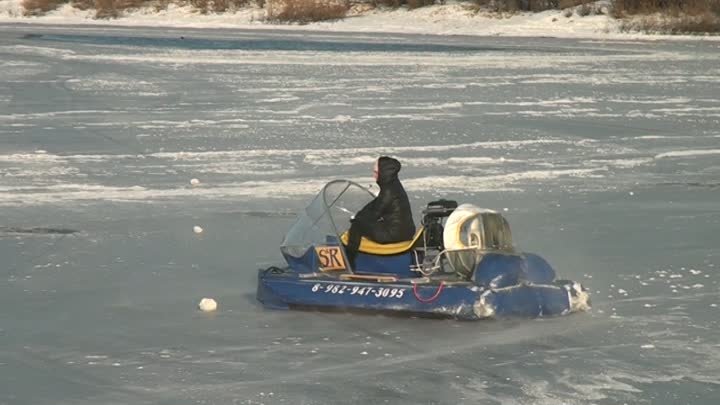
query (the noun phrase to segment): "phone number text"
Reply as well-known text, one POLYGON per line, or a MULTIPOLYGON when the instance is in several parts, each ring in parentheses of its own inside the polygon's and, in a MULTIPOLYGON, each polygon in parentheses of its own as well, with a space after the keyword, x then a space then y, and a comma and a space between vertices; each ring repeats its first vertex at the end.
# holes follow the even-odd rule
POLYGON ((311 288, 312 293, 343 294, 365 296, 373 296, 379 298, 394 298, 398 299, 402 298, 405 292, 405 288, 375 287, 350 286, 338 284, 331 284, 315 283, 311 288))

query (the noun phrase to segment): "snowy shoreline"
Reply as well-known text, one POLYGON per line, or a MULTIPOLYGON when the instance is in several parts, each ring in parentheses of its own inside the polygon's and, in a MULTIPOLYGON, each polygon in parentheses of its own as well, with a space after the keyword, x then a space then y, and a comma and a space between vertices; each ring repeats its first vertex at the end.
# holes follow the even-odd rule
POLYGON ((581 16, 576 13, 569 14, 567 10, 551 10, 534 13, 519 13, 506 17, 476 12, 463 3, 451 3, 431 6, 410 10, 404 8, 394 9, 376 9, 357 13, 341 20, 325 21, 306 24, 278 24, 265 21, 265 8, 249 7, 232 12, 201 14, 191 7, 182 7, 172 4, 165 10, 156 10, 152 8, 134 10, 114 19, 94 19, 94 10, 79 10, 67 4, 42 16, 27 17, 22 15, 21 0, 0 0, 0 23, 20 23, 50 25, 73 25, 187 28, 222 28, 341 32, 489 36, 579 38, 606 40, 701 40, 720 41, 720 35, 669 35, 620 32, 620 22, 606 14, 581 16))

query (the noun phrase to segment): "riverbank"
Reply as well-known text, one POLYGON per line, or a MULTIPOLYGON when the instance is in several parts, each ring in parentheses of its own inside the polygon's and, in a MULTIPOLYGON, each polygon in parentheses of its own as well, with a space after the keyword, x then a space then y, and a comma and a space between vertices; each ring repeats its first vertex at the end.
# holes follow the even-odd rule
MULTIPOLYGON (((542 36, 568 38, 639 39, 680 39, 703 38, 720 40, 711 34, 665 35, 643 29, 647 26, 663 27, 664 16, 647 16, 618 19, 612 15, 610 2, 603 1, 571 7, 561 10, 556 9, 537 12, 500 12, 477 6, 475 3, 459 2, 426 6, 412 9, 404 6, 395 8, 359 3, 351 5, 344 18, 333 19, 300 24, 284 22, 277 17, 279 10, 269 2, 261 3, 247 3, 240 7, 221 12, 203 12, 191 4, 163 3, 161 7, 157 5, 123 9, 111 18, 97 18, 99 12, 94 8, 78 8, 77 3, 65 3, 47 11, 31 13, 23 6, 22 0, 0 0, 0 22, 9 22, 49 24, 96 24, 122 26, 156 26, 206 28, 261 28, 280 29, 287 28, 326 31, 411 33, 418 34, 497 36, 542 36)), ((654 30, 661 32, 674 32, 666 30, 654 30)))

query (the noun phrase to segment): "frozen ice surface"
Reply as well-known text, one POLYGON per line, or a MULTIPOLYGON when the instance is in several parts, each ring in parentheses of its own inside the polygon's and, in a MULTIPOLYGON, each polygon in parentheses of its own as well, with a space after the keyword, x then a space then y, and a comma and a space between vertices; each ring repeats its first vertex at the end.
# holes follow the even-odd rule
POLYGON ((461 403, 518 404, 716 403, 720 360, 717 348, 718 256, 718 166, 720 55, 714 42, 587 41, 574 39, 449 37, 272 31, 72 27, 0 24, 0 308, 0 404, 222 404, 461 403), (263 310, 254 299, 257 268, 282 262, 277 247, 299 208, 330 178, 343 177, 371 184, 371 162, 380 154, 395 154, 403 163, 402 176, 418 213, 423 203, 438 196, 505 210, 520 248, 544 255, 564 278, 583 280, 595 293, 593 312, 555 319, 466 323, 385 316, 263 310), (223 305, 212 317, 195 310, 198 298, 210 295, 223 305), (198 224, 211 231, 199 236, 189 231, 198 224), (187 180, 198 178, 203 186, 194 188, 187 180), (659 350, 637 350, 650 343, 659 350))

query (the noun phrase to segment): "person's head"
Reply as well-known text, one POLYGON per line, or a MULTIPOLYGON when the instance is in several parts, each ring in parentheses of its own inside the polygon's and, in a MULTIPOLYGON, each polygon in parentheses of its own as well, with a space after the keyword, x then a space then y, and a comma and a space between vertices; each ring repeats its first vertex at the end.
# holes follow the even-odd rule
POLYGON ((401 163, 397 160, 391 157, 385 156, 381 156, 375 163, 374 175, 376 182, 380 185, 389 183, 395 180, 397 180, 398 174, 401 168, 401 163))

